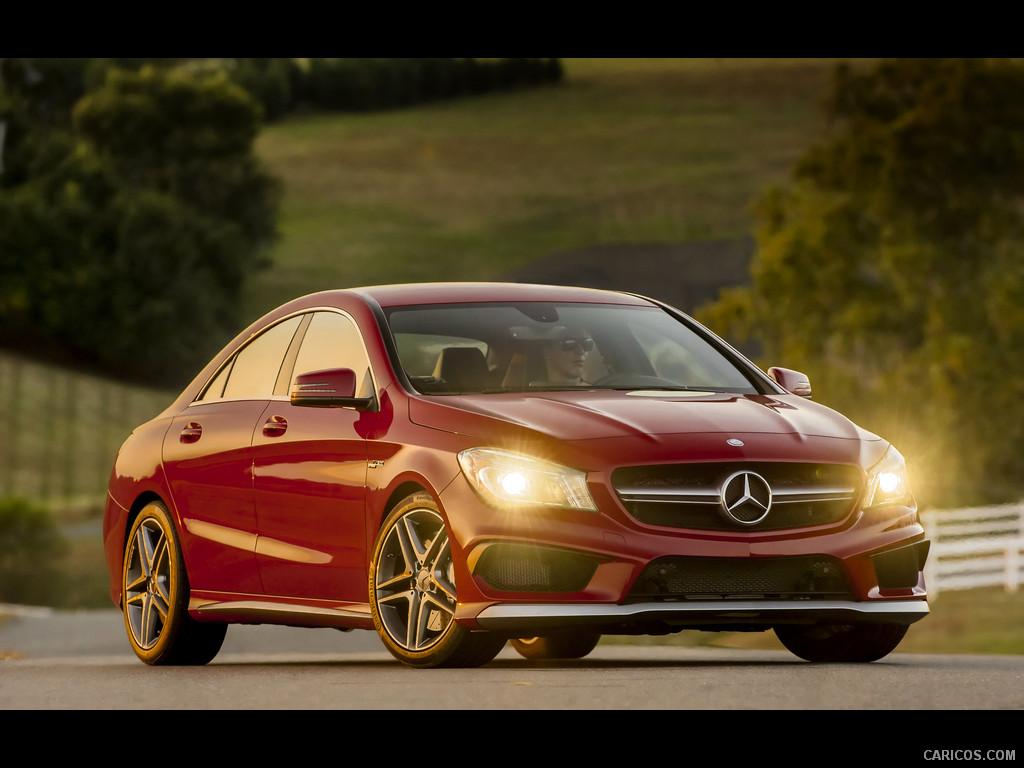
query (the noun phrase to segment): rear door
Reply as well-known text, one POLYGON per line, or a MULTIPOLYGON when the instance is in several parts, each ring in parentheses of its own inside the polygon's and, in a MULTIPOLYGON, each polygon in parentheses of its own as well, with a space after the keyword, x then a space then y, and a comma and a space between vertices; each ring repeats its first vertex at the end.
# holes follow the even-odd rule
POLYGON ((287 353, 303 318, 297 316, 276 325, 252 340, 230 359, 196 401, 175 418, 164 440, 163 461, 173 503, 181 521, 183 542, 192 589, 257 594, 263 591, 254 557, 257 531, 253 494, 251 445, 254 428, 271 400, 287 353))

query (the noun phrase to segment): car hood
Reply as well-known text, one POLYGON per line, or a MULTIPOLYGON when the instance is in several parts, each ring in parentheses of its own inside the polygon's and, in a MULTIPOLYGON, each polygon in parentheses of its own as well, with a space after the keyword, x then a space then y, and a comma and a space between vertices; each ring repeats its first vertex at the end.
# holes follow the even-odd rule
POLYGON ((415 400, 411 409, 411 420, 422 425, 491 440, 499 439, 504 430, 520 428, 564 442, 616 439, 622 449, 654 444, 666 447, 695 446, 711 435, 736 439, 772 447, 764 451, 778 458, 788 444, 804 446, 795 453, 821 452, 822 441, 847 444, 827 451, 836 460, 863 461, 860 447, 865 442, 883 443, 880 438, 860 428, 839 413, 795 395, 780 396, 649 392, 588 391, 446 397, 415 400), (806 444, 809 439, 818 447, 811 450, 806 444))

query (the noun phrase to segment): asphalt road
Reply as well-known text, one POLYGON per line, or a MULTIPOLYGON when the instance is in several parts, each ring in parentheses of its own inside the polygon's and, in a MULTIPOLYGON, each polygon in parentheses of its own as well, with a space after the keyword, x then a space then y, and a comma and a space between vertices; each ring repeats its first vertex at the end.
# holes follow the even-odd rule
POLYGON ((805 663, 785 652, 604 644, 580 662, 528 662, 507 648, 492 664, 473 670, 411 670, 397 663, 384 651, 373 633, 258 626, 232 626, 219 657, 203 668, 151 668, 137 661, 128 648, 119 613, 109 610, 68 613, 21 609, 13 614, 0 610, 0 709, 381 709, 799 710, 983 710, 1024 708, 1024 656, 940 656, 895 653, 875 664, 821 665, 805 663))

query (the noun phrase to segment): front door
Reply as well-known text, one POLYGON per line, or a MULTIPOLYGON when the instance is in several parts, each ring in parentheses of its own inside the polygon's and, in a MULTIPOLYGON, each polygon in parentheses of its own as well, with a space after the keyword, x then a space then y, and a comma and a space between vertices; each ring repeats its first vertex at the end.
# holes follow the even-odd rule
MULTIPOLYGON (((367 415, 350 408, 323 408, 292 406, 286 398, 270 402, 253 435, 255 500, 259 531, 257 560, 262 582, 268 595, 366 603, 365 485, 367 466, 367 442, 357 433, 357 423, 367 415)), ((292 375, 331 368, 350 368, 357 372, 357 396, 374 389, 365 348, 355 323, 345 313, 324 311, 314 314, 297 355, 292 375)))

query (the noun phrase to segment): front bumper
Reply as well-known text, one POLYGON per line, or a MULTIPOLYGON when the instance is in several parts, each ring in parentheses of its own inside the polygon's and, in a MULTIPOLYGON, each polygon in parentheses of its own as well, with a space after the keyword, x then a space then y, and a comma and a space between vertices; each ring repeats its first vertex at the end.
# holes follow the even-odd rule
POLYGON ((782 624, 883 622, 910 625, 928 614, 922 570, 930 548, 913 506, 889 510, 884 514, 856 512, 840 523, 812 528, 759 532, 692 531, 639 524, 630 518, 609 498, 598 498, 600 514, 550 511, 501 514, 483 506, 461 482, 454 482, 441 496, 452 530, 460 600, 455 619, 465 627, 523 636, 579 626, 606 634, 664 634, 686 629, 764 630, 782 624))

